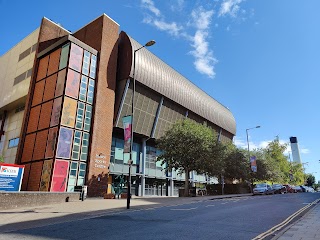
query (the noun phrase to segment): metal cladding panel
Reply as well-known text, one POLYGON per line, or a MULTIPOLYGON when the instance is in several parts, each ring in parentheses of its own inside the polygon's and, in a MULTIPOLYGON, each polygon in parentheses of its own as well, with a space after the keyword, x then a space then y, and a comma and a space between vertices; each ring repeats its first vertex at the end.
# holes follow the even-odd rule
MULTIPOLYGON (((145 48, 141 48, 136 54, 136 59, 135 80, 145 85, 186 108, 226 130, 234 135, 236 134, 236 126, 235 119, 230 111, 225 107, 196 86, 145 48)), ((143 45, 141 45, 122 31, 122 39, 124 40, 123 44, 131 45, 131 57, 126 59, 132 59, 129 76, 133 78, 133 64, 134 50, 139 48, 143 45)))

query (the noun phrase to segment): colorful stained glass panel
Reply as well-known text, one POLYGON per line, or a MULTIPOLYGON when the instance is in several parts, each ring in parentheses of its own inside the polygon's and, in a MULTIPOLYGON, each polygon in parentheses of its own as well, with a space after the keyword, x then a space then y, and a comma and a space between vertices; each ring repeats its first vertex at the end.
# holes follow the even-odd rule
POLYGON ((71 46, 70 56, 69 61, 69 67, 79 72, 81 72, 82 61, 83 55, 83 49, 80 47, 72 43, 71 46))
POLYGON ((80 81, 80 74, 70 69, 69 68, 67 76, 67 80, 65 92, 66 95, 76 98, 78 98, 79 89, 80 81))
POLYGON ((73 134, 73 130, 63 127, 60 128, 58 143, 57 152, 56 157, 70 159, 71 149, 73 134))

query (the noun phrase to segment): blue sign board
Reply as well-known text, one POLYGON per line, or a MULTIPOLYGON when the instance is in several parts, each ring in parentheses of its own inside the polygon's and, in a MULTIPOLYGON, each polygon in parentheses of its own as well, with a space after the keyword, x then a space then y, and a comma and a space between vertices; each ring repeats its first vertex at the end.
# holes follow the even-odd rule
POLYGON ((24 165, 20 165, 10 164, 0 163, 0 191, 20 191, 22 180, 24 168, 24 165))

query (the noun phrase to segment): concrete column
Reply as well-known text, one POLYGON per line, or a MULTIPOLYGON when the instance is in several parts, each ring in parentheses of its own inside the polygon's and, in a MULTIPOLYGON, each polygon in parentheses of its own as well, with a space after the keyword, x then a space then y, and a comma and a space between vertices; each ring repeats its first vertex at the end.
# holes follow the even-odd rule
POLYGON ((142 142, 142 156, 140 164, 141 171, 139 172, 142 174, 141 177, 141 189, 140 196, 145 196, 145 179, 146 175, 145 177, 146 160, 146 139, 143 139, 142 142))
POLYGON ((170 184, 169 191, 169 196, 174 196, 174 181, 171 175, 171 178, 169 180, 170 184))

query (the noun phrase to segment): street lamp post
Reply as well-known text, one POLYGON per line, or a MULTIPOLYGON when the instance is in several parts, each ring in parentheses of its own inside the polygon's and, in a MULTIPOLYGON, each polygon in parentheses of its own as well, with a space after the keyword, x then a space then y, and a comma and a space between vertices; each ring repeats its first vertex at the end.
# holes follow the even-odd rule
MULTIPOLYGON (((248 149, 247 147, 248 154, 249 164, 250 162, 250 153, 249 142, 249 138, 248 131, 252 129, 259 128, 261 127, 259 126, 255 126, 257 127, 254 127, 246 129, 247 145, 248 149)), ((251 176, 251 183, 250 187, 251 189, 251 193, 253 193, 253 189, 252 187, 253 183, 252 179, 253 180, 251 176)), ((250 171, 251 169, 251 164, 250 166, 250 171)))
POLYGON ((148 47, 154 45, 156 42, 153 40, 151 40, 144 45, 134 51, 133 68, 133 87, 132 91, 131 108, 131 113, 132 117, 131 121, 131 136, 130 155, 130 159, 128 163, 129 165, 128 187, 127 194, 127 209, 130 209, 131 191, 131 168, 133 161, 133 136, 134 136, 133 132, 134 112, 134 105, 135 85, 135 71, 136 57, 136 53, 140 50, 145 47, 148 47))

